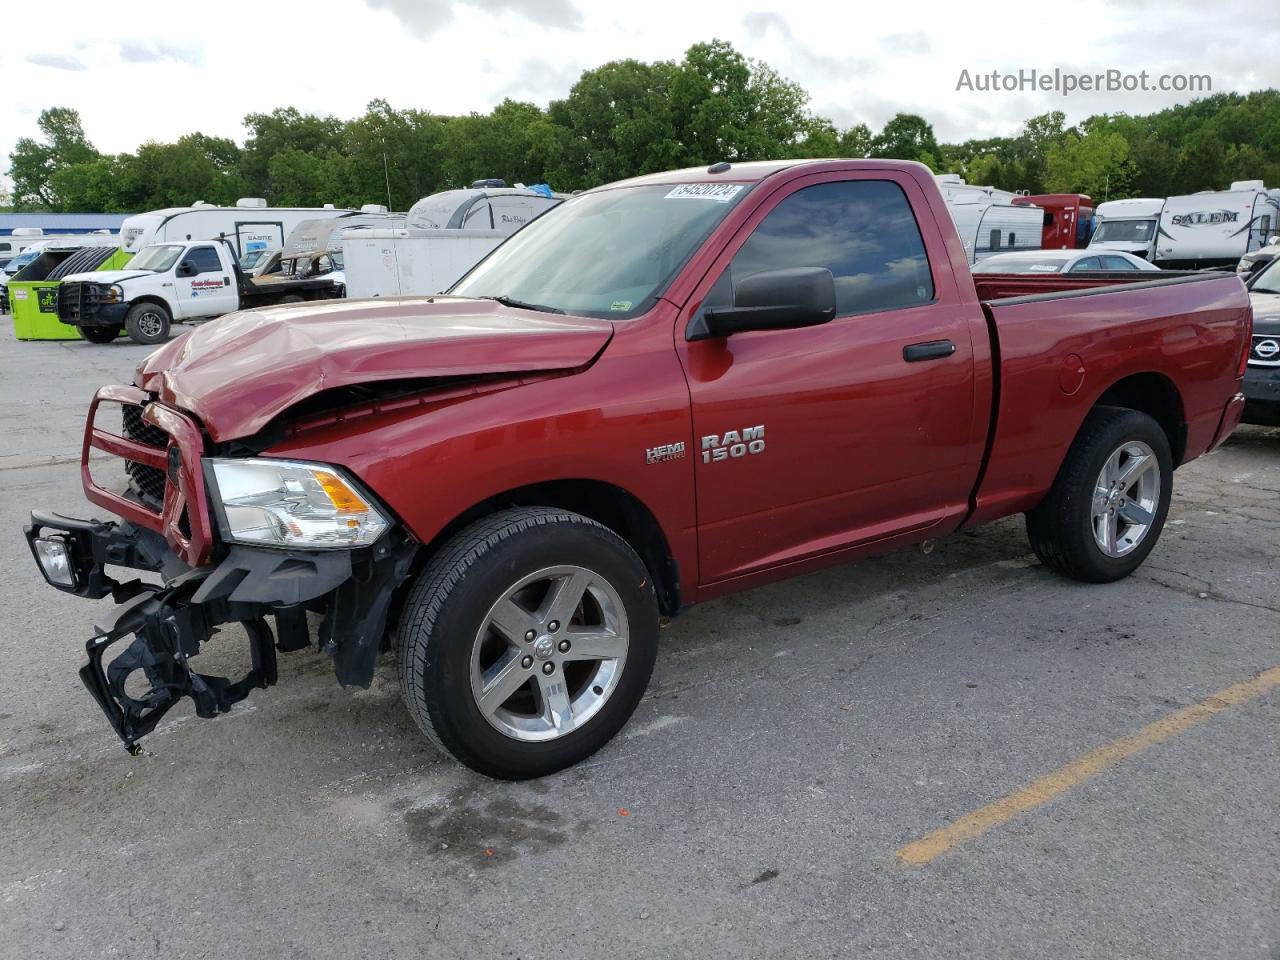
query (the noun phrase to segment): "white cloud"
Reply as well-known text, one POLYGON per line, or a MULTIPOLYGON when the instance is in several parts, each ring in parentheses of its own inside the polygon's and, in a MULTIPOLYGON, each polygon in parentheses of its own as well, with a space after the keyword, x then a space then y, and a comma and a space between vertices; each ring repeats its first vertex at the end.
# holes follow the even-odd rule
MULTIPOLYGON (((766 62, 810 91, 812 109, 844 126, 863 121, 876 130, 897 111, 919 112, 945 141, 1014 133, 1027 116, 1062 108, 1073 123, 1097 111, 1147 113, 1189 99, 1185 94, 966 93, 954 90, 961 70, 1107 69, 1210 73, 1217 93, 1280 86, 1280 61, 1264 53, 1280 46, 1280 18, 1274 17, 1274 0, 1244 0, 1228 14, 1193 0, 1083 0, 1071 7, 1069 21, 1090 27, 1072 34, 1060 5, 1037 6, 1021 0, 994 0, 979 11, 959 12, 953 3, 836 5, 827 0, 750 0, 740 6, 661 0, 626 6, 604 0, 320 0, 268 10, 259 2, 225 0, 215 15, 181 24, 170 1, 131 0, 128 18, 94 0, 64 0, 57 6, 57 46, 38 45, 25 62, 8 64, 17 80, 0 101, 0 154, 7 154, 18 137, 35 135, 34 114, 51 105, 78 108, 90 139, 103 151, 131 150, 147 139, 167 141, 193 131, 244 139, 243 116, 284 106, 344 117, 359 115, 371 98, 445 114, 486 111, 506 95, 543 104, 565 94, 582 69, 618 58, 678 59, 692 43, 718 38, 732 42, 743 54, 766 62)), ((49 37, 49 6, 26 3, 5 10, 6 37, 49 37)))

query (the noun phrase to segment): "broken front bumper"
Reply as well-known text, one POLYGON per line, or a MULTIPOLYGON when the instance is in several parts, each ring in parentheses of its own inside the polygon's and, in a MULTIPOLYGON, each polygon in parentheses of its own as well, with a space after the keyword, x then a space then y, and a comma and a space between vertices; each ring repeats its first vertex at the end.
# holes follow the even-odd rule
POLYGON ((276 651, 298 650, 311 645, 306 615, 309 609, 324 614, 318 637, 321 650, 333 656, 338 680, 344 685, 369 686, 394 590, 407 576, 417 544, 397 531, 370 547, 348 551, 285 551, 232 546, 218 564, 188 568, 156 533, 128 522, 85 521, 36 511, 24 531, 34 559, 50 586, 91 600, 111 596, 120 607, 110 627, 98 628, 86 644, 87 661, 80 671, 81 679, 131 753, 138 752, 138 739, 151 731, 170 708, 189 696, 199 717, 215 717, 252 692, 277 682, 276 651), (226 624, 241 624, 249 639, 250 668, 239 680, 197 673, 189 661, 226 624), (107 564, 161 574, 163 584, 117 580, 106 573, 107 564), (126 691, 126 682, 139 670, 146 678, 146 692, 137 697, 126 691), (127 647, 108 664, 103 663, 108 648, 131 637, 127 647))

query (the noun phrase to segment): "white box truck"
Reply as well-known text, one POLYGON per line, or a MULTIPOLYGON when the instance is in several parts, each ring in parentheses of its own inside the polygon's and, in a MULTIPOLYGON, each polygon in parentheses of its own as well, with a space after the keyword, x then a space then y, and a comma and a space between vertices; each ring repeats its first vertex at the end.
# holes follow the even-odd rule
POLYGON ((342 260, 347 298, 435 294, 448 288, 506 238, 539 215, 563 201, 563 196, 516 186, 512 188, 473 188, 445 191, 419 200, 409 211, 404 229, 396 230, 373 228, 342 231, 342 260))
POLYGON ((1018 194, 989 186, 968 184, 957 174, 940 174, 935 177, 962 240, 969 262, 973 264, 997 253, 1040 249, 1042 244, 1044 210, 1034 205, 1014 205, 1013 200, 1018 194))

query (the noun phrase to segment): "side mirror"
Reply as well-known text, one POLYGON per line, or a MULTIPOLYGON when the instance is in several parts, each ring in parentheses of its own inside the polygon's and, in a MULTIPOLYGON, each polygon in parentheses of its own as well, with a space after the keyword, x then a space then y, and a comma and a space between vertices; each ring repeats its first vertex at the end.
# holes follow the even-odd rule
POLYGON ((762 272, 748 277, 736 284, 733 306, 706 308, 691 324, 685 339, 690 341, 727 336, 748 331, 802 328, 827 323, 836 316, 836 300, 833 276, 829 269, 805 267, 762 272))
POLYGON ((178 266, 176 270, 176 275, 180 277, 189 277, 197 275, 196 265, 189 261, 183 260, 178 266))
POLYGON ((1280 235, 1273 235, 1267 240, 1267 245, 1276 245, 1280 244, 1280 235))

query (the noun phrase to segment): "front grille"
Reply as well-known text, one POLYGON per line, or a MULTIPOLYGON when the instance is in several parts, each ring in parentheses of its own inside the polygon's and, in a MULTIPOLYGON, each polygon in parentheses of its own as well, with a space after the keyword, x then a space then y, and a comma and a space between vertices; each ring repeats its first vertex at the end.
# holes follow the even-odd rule
POLYGON ((65 283, 60 285, 58 305, 58 314, 60 319, 73 321, 80 319, 83 313, 83 300, 86 284, 82 283, 65 283))
POLYGON ((1252 339, 1249 360, 1250 364, 1265 366, 1280 366, 1280 334, 1253 334, 1252 339))
MULTIPOLYGON (((126 461, 126 472, 130 478, 132 487, 144 504, 158 511, 163 507, 166 483, 166 476, 163 470, 133 461, 126 461)), ((124 435, 129 439, 164 451, 169 443, 169 435, 163 430, 142 420, 142 407, 124 403, 122 407, 124 435)))

